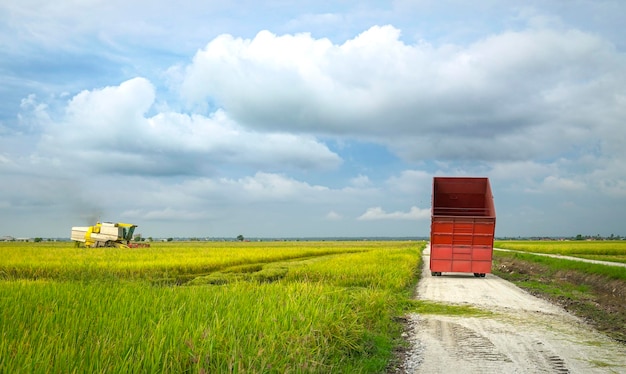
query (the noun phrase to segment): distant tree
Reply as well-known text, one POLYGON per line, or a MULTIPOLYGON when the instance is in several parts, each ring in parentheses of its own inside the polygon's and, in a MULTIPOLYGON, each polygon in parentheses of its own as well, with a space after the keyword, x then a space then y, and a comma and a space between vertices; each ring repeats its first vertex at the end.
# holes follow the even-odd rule
POLYGON ((42 238, 38 237, 36 238, 34 238, 34 242, 42 242, 43 240, 42 238))
POLYGON ((169 237, 171 238, 167 238, 168 243, 169 242, 173 241, 173 238, 169 237))
POLYGON ((240 234, 240 235, 237 236, 237 240, 242 241, 244 241, 244 236, 240 234))
POLYGON ((583 236, 580 234, 578 234, 575 239, 578 240, 583 240, 583 236))

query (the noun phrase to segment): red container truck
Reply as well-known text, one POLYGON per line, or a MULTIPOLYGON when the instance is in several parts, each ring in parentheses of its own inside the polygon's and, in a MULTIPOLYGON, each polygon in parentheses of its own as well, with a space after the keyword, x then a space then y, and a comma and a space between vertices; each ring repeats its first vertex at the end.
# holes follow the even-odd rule
POLYGON ((435 276, 441 276, 442 272, 454 272, 473 273, 477 277, 482 277, 491 272, 494 234, 496 214, 489 179, 484 177, 434 177, 433 182, 430 242, 431 249, 430 256, 430 266, 431 274, 435 276))

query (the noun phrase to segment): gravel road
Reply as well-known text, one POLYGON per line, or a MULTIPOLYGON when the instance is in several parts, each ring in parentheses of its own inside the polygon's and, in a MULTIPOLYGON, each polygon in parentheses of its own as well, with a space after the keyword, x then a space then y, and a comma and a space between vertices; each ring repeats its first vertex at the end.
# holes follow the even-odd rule
POLYGON ((622 263, 605 261, 595 260, 576 257, 563 255, 553 254, 535 253, 504 249, 498 248, 494 248, 495 251, 502 251, 507 252, 522 253, 526 254, 530 253, 534 255, 562 259, 598 264, 609 266, 626 267, 626 263, 622 263))
POLYGON ((558 307, 531 295, 509 282, 490 274, 483 278, 475 278, 473 274, 447 273, 439 277, 431 277, 429 267, 429 247, 424 252, 422 277, 417 290, 418 299, 454 304, 470 305, 494 312, 489 317, 459 317, 439 315, 422 315, 412 314, 408 316, 409 330, 406 335, 411 347, 405 358, 403 367, 399 371, 407 373, 626 373, 626 347, 595 331, 582 321, 558 307))

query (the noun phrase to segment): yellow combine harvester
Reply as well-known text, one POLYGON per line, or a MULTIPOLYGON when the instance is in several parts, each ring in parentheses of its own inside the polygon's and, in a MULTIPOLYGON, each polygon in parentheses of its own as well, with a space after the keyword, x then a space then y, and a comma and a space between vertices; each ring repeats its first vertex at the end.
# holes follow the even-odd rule
POLYGON ((85 247, 95 248, 96 247, 111 247, 126 248, 149 247, 149 244, 139 243, 130 243, 133 237, 134 229, 138 226, 133 224, 123 223, 98 222, 95 226, 79 227, 72 227, 71 236, 71 240, 75 241, 77 245, 84 243, 85 247))

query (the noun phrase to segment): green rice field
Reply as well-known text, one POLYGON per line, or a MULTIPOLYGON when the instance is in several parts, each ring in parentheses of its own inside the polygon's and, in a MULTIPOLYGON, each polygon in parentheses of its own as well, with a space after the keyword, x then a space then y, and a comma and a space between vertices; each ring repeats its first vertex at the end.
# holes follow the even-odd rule
POLYGON ((310 372, 371 373, 384 372, 402 329, 396 317, 403 315, 418 277, 420 252, 425 242, 375 241, 337 242, 187 242, 153 243, 151 248, 122 249, 112 248, 75 248, 72 243, 0 243, 0 373, 58 373, 143 372, 186 373, 305 373, 310 372))
POLYGON ((609 261, 626 263, 626 240, 616 240, 608 241, 496 241, 493 247, 535 253, 556 254, 605 261, 609 261))

